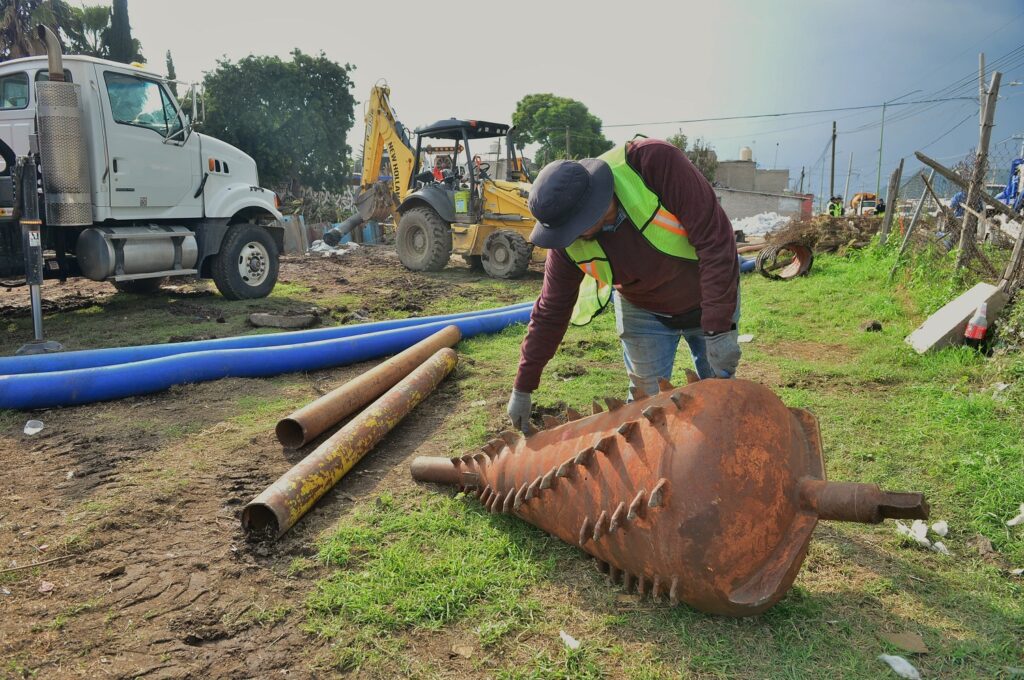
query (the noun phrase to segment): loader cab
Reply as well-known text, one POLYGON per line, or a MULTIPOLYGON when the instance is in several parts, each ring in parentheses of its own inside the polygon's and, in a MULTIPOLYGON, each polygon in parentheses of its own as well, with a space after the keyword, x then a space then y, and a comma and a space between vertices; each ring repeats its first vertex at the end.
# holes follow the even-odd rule
POLYGON ((411 175, 411 191, 422 190, 431 184, 445 190, 453 212, 452 222, 473 223, 480 221, 484 203, 482 186, 487 182, 498 179, 519 182, 530 182, 530 177, 509 138, 511 126, 491 122, 450 118, 414 130, 417 137, 414 166, 411 175), (506 156, 503 163, 492 163, 486 153, 486 143, 488 139, 506 140, 506 156), (423 169, 423 159, 428 156, 449 158, 441 163, 450 167, 433 170, 431 179, 423 169), (496 177, 500 165, 504 165, 504 177, 496 177))

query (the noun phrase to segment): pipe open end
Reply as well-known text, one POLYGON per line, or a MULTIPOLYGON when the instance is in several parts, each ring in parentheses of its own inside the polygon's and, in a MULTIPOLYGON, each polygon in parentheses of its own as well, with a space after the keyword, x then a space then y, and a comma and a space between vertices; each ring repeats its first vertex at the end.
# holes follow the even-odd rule
POLYGON ((275 430, 278 441, 285 447, 295 449, 300 448, 306 441, 305 434, 305 430, 299 422, 291 418, 285 418, 278 422, 275 430))
POLYGON ((243 530, 252 535, 260 534, 275 537, 280 533, 280 529, 277 517, 270 507, 261 503, 251 503, 242 510, 241 521, 243 530))

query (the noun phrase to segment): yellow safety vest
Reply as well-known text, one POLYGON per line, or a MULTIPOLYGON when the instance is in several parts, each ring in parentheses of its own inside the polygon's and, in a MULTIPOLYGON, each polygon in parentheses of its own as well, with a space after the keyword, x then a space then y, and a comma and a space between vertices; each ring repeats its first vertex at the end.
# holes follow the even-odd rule
MULTIPOLYGON (((614 192, 633 225, 656 250, 669 256, 689 261, 698 261, 698 256, 678 218, 663 206, 658 195, 651 190, 640 175, 629 164, 626 156, 627 144, 612 149, 599 157, 611 167, 614 180, 614 192)), ((571 320, 572 325, 586 325, 607 306, 610 301, 614 277, 607 255, 596 240, 577 239, 566 248, 566 254, 587 275, 581 284, 571 320)))

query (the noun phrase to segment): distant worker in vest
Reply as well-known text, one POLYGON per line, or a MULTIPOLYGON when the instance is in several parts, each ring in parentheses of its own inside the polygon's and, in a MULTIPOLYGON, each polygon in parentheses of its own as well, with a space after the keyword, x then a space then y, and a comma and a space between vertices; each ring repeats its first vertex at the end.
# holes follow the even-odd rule
POLYGON ((886 209, 886 205, 883 198, 879 197, 876 203, 875 212, 874 214, 877 216, 880 216, 884 214, 886 209))
POLYGON ((830 200, 828 207, 829 215, 833 217, 843 217, 843 209, 842 198, 838 196, 833 196, 830 200))
POLYGON ((728 378, 734 376, 741 356, 736 325, 739 315, 739 267, 733 228, 709 183, 681 150, 663 140, 640 139, 608 151, 597 159, 555 161, 542 169, 531 189, 528 205, 537 222, 529 240, 548 249, 543 285, 522 344, 520 362, 507 411, 516 429, 528 430, 533 392, 538 388, 544 368, 555 353, 569 325, 586 325, 614 299, 615 318, 630 384, 629 398, 658 392, 658 379, 670 379, 680 338, 686 341, 699 378, 728 378))

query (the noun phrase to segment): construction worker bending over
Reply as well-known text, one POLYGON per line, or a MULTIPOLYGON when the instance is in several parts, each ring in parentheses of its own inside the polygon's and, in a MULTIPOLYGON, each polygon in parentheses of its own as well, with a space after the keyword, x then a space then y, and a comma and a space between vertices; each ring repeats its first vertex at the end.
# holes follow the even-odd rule
POLYGON ((659 378, 670 379, 680 338, 686 339, 699 377, 733 377, 741 356, 736 327, 739 314, 739 269, 733 230, 711 186, 680 149, 661 140, 644 139, 614 148, 597 159, 561 160, 545 166, 532 186, 528 205, 537 222, 529 240, 548 249, 542 292, 533 308, 508 409, 514 427, 526 431, 532 406, 532 392, 538 387, 543 369, 556 351, 570 323, 584 326, 614 299, 615 314, 632 396, 640 389, 649 394, 657 393, 659 378))

